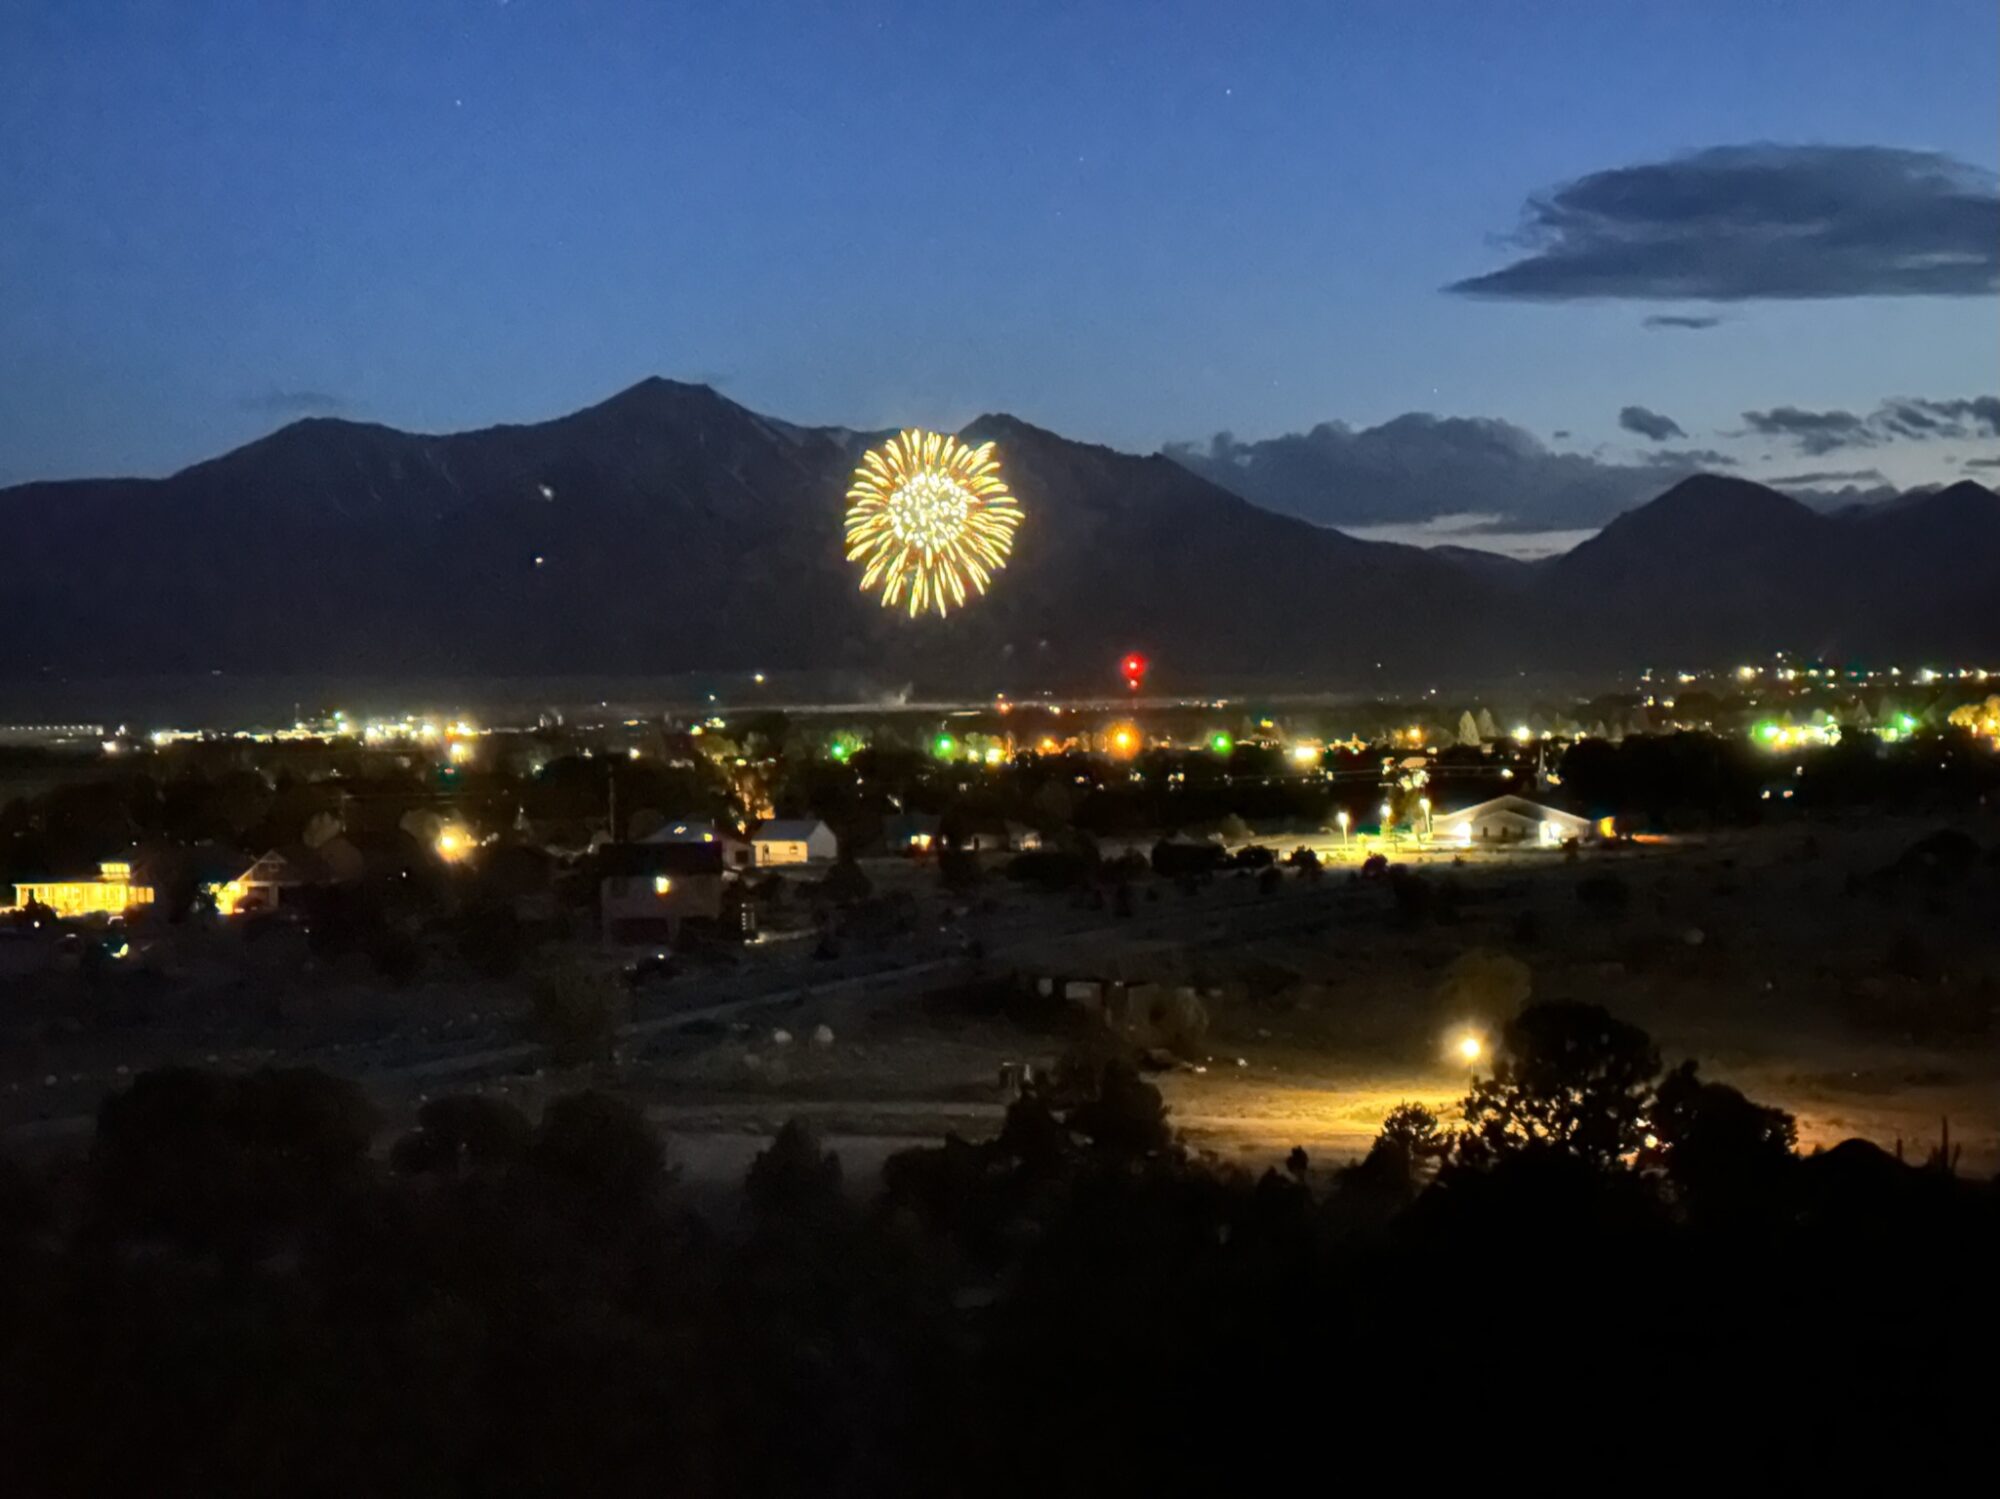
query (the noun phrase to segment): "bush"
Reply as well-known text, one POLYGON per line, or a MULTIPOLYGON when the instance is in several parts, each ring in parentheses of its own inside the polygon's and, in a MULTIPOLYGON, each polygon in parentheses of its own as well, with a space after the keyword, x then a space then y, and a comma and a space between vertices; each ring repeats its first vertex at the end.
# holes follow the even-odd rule
POLYGON ((746 1174, 744 1189, 750 1211, 762 1228, 810 1228, 844 1216, 846 1209, 841 1165, 837 1154, 823 1149, 813 1131, 802 1120, 792 1119, 783 1126, 770 1146, 757 1154, 746 1174))
POLYGON ((505 905, 480 905, 467 910, 456 923, 456 945, 461 959, 479 976, 491 979, 508 979, 520 970, 525 944, 521 924, 513 909, 505 905))
POLYGON ((1199 996, 1184 990, 1175 989, 1161 993, 1153 998, 1144 1017, 1149 1044, 1160 1046, 1180 1057, 1191 1060, 1204 1056, 1206 1037, 1210 1022, 1206 1008, 1199 996))
POLYGON ((511 1167, 526 1158, 534 1130, 521 1110, 503 1101, 474 1095, 455 1095, 428 1101, 418 1111, 417 1128, 397 1141, 390 1158, 399 1173, 456 1176, 511 1167))
POLYGON ((1594 914, 1607 917, 1621 914, 1630 906, 1632 897, 1630 885, 1621 877, 1611 873, 1600 873, 1580 879, 1575 888, 1579 903, 1594 914))
POLYGON ((531 975, 527 983, 532 1035, 548 1047, 557 1062, 572 1063, 599 1059, 607 1055, 627 1012, 629 998, 623 986, 565 965, 544 967, 531 975))
POLYGON ((1158 1089, 1143 1080, 1128 1061, 1117 1059, 1107 1062, 1099 1072, 1095 1096, 1073 1108, 1065 1122, 1102 1152, 1121 1157, 1135 1157, 1165 1152, 1173 1142, 1166 1109, 1158 1089))
POLYGON ((411 982, 422 972, 426 962, 426 952, 421 942, 413 935, 398 928, 384 928, 369 941, 368 952, 370 963, 378 974, 391 983, 399 985, 411 982))
POLYGON ((635 1209, 646 1203, 667 1180, 665 1151, 658 1135, 639 1111, 623 1101, 600 1092, 588 1091, 559 1098, 548 1106, 533 1143, 530 1158, 538 1174, 582 1195, 597 1208, 614 1212, 635 1209))
POLYGON ((1080 888, 1089 882, 1093 866, 1080 855, 1066 850, 1044 849, 1023 852, 1014 856, 1005 867, 1005 875, 1010 880, 1033 885, 1044 890, 1053 891, 1080 888))

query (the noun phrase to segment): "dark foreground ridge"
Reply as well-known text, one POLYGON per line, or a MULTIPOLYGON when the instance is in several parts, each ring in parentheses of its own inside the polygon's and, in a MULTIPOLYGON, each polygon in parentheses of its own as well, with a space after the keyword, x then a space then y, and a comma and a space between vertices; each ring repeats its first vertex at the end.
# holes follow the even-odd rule
POLYGON ((1560 1002, 1520 1012, 1453 1131, 1416 1106, 1395 1110, 1365 1161, 1325 1177, 1300 1152, 1257 1177, 1194 1160, 1176 1143, 1158 1093, 1120 1058, 1077 1051, 981 1145, 955 1139, 893 1157, 873 1201, 843 1187, 839 1160, 789 1125, 748 1171, 739 1223, 706 1222, 687 1206, 655 1134, 627 1104, 593 1091, 555 1101, 537 1124, 491 1097, 434 1099, 386 1156, 370 1153, 378 1121, 354 1085, 308 1071, 150 1073, 104 1103, 86 1162, 0 1174, 0 1276, 7 1324, 0 1432, 13 1492, 40 1494, 1102 1494, 1264 1483, 1295 1466, 1454 1452, 1469 1472, 1715 1458, 1851 1463, 1868 1448, 1895 1452, 1907 1477, 1981 1428, 1961 1408, 1990 1394, 2000 1192, 1956 1175, 1947 1149, 1916 1165, 1856 1140, 1801 1158, 1789 1117, 1662 1061, 1648 1036, 1591 1005, 1560 1002))

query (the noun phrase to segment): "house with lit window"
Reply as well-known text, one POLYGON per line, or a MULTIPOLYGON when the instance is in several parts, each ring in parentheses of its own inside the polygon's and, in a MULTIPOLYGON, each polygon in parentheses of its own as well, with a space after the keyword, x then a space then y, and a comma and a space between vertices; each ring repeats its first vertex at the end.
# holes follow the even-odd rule
POLYGON ((320 852, 301 843, 267 851, 239 876, 217 889, 217 905, 222 914, 248 914, 272 912, 298 905, 308 890, 336 883, 337 874, 320 852))
POLYGON ((136 880, 131 863, 124 861, 106 861, 100 864, 97 878, 16 882, 15 887, 15 907, 44 906, 61 918, 72 919, 94 916, 122 916, 131 909, 154 903, 155 889, 136 880))
POLYGON ((605 844, 594 853, 601 931, 606 942, 675 942, 687 921, 699 921, 720 928, 727 913, 748 908, 732 898, 739 875, 726 861, 723 842, 672 842, 605 844))
POLYGON ((834 861, 838 853, 838 839, 825 822, 814 819, 770 819, 759 825, 750 838, 755 864, 760 867, 834 861))
POLYGON ((885 819, 883 823, 883 844, 888 853, 898 855, 920 855, 932 851, 940 836, 940 818, 934 814, 920 813, 901 813, 885 819))

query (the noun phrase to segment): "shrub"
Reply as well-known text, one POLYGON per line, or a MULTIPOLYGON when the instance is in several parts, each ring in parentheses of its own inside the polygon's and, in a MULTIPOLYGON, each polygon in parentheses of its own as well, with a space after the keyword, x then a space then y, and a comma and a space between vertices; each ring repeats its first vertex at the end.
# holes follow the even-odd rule
POLYGON ((1577 900, 1588 910, 1600 916, 1613 916, 1623 913, 1631 904, 1632 895, 1630 885, 1621 877, 1612 873, 1599 873, 1579 880, 1576 886, 1577 900))
POLYGON ((626 1015, 629 998, 623 986, 566 965, 553 965, 538 970, 527 980, 531 1031, 559 1062, 570 1063, 593 1060, 606 1056, 626 1015))

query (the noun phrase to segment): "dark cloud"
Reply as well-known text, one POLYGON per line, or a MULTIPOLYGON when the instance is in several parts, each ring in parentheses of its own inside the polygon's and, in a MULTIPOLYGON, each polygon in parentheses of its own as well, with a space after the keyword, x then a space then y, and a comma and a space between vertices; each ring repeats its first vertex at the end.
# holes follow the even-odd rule
POLYGON ((1895 398, 1880 403, 1875 411, 1863 416, 1846 410, 1811 411, 1789 406, 1743 413, 1750 432, 1790 439, 1803 454, 1816 456, 1844 448, 1878 446, 1898 440, 1973 439, 2000 436, 2000 396, 1949 399, 1895 398))
POLYGON ((1225 431, 1206 444, 1169 444, 1166 456, 1257 504, 1330 526, 1365 527, 1426 521, 1441 515, 1477 514, 1492 517, 1494 526, 1510 529, 1594 527, 1704 468, 1730 465, 1725 454, 1662 451, 1630 463, 1553 450, 1524 429, 1505 421, 1411 413, 1365 430, 1334 422, 1262 441, 1241 442, 1225 431))
MULTIPOLYGON (((1714 147, 1665 161, 1606 170, 1572 181, 1530 200, 1516 242, 1529 253, 1500 270, 1454 283, 1445 289, 1463 295, 1553 301, 1593 298, 1731 301, 1903 295, 1980 295, 2000 289, 2000 193, 1993 174, 1941 154, 1884 147, 1752 145, 1714 147)), ((1695 326, 1693 320, 1652 326, 1695 326)))
POLYGON ((1693 469, 1716 468, 1731 468, 1739 466, 1739 460, 1728 454, 1712 449, 1659 449, 1652 456, 1653 462, 1660 464, 1678 465, 1693 469))
POLYGON ((1717 326, 1723 321, 1719 316, 1669 315, 1649 315, 1642 320, 1642 326, 1649 329, 1706 330, 1717 326))
POLYGON ((1966 459, 1964 466, 1968 468, 2000 468, 2000 456, 1966 459))
POLYGON ((1773 487, 1818 487, 1849 484, 1880 485, 1888 483, 1887 478, 1880 470, 1872 469, 1816 471, 1774 477, 1764 481, 1773 487))
POLYGON ((284 416, 324 415, 349 410, 351 403, 341 396, 309 389, 285 389, 273 388, 258 395, 245 397, 241 404, 247 410, 264 414, 284 416))
POLYGON ((1618 421, 1621 428, 1658 442, 1674 438, 1686 439, 1687 433, 1671 418, 1639 405, 1627 405, 1620 410, 1618 421))
POLYGON ((1817 455, 1847 446, 1869 445, 1877 440, 1864 417, 1842 410, 1815 412, 1785 405, 1765 411, 1745 411, 1744 418, 1750 431, 1760 434, 1790 438, 1805 453, 1817 455))

